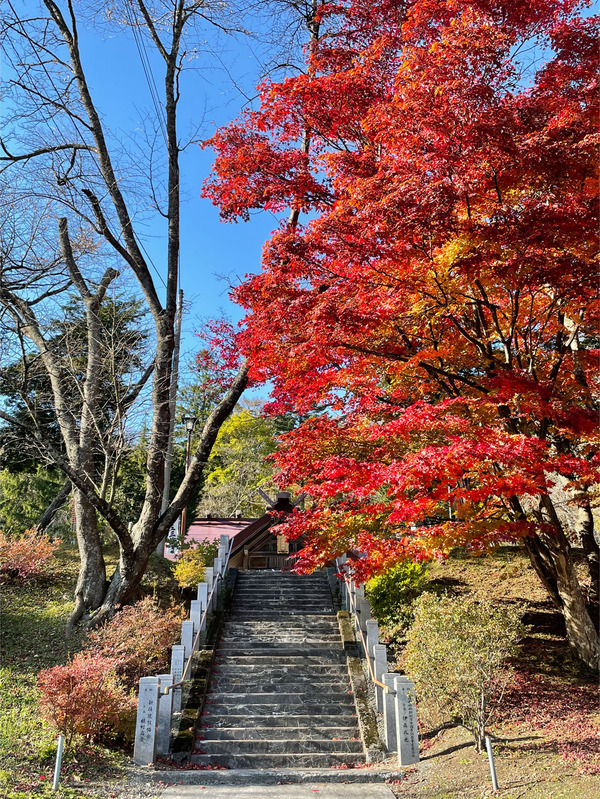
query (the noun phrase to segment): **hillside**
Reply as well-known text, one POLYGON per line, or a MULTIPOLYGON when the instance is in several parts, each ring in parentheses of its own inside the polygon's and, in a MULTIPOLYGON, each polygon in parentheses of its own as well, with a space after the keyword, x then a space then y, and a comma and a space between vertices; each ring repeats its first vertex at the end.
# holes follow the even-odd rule
MULTIPOLYGON (((524 555, 515 549, 505 549, 495 554, 473 559, 457 553, 451 559, 431 566, 430 579, 450 592, 471 593, 492 598, 499 603, 519 603, 526 606, 525 621, 531 626, 513 666, 514 676, 490 731, 494 735, 500 795, 507 799, 591 799, 596 796, 600 761, 598 750, 598 715, 595 677, 582 669, 569 653, 560 616, 552 609, 524 555)), ((76 553, 72 547, 62 546, 47 577, 21 585, 9 582, 3 586, 2 662, 1 683, 3 710, 0 737, 0 795, 5 799, 57 796, 50 791, 56 735, 37 713, 36 673, 42 668, 63 662, 82 645, 80 635, 66 642, 63 630, 71 605, 71 597, 76 575, 76 553)), ((401 783, 393 786, 398 796, 419 799, 443 799, 484 796, 489 794, 489 774, 485 757, 476 754, 466 733, 458 727, 434 732, 423 725, 422 764, 401 783)), ((60 796, 69 799, 138 795, 155 796, 157 789, 149 787, 141 793, 128 780, 128 754, 88 744, 79 747, 75 756, 65 765, 60 796)), ((152 568, 145 581, 146 591, 167 594, 173 589, 166 572, 152 568)))

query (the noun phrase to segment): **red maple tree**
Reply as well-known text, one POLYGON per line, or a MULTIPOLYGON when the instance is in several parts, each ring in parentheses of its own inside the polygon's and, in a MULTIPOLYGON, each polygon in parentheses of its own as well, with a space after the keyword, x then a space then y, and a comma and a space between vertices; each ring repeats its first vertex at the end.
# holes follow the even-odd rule
POLYGON ((388 0, 315 3, 308 19, 311 37, 305 73, 261 86, 261 107, 213 136, 217 162, 203 192, 218 204, 225 219, 247 218, 250 209, 292 210, 265 247, 262 273, 247 277, 235 296, 248 310, 242 338, 255 378, 273 381, 273 409, 307 414, 309 419, 285 437, 279 456, 283 484, 301 483, 311 502, 288 523, 289 535, 308 535, 299 568, 315 568, 341 552, 359 552, 352 565, 359 581, 403 558, 430 558, 459 545, 478 553, 502 543, 522 541, 541 580, 565 619, 569 640, 586 663, 598 663, 598 638, 591 609, 598 600, 599 550, 592 509, 597 498, 597 405, 593 371, 597 362, 597 171, 593 158, 597 137, 597 21, 572 0, 388 0), (575 565, 574 546, 583 547, 583 573, 575 565))

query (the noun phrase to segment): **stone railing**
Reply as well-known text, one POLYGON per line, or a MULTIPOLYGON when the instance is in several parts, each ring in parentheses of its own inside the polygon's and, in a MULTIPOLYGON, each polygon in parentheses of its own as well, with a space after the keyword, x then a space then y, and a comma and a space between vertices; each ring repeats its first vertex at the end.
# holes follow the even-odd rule
POLYGON ((369 602, 365 597, 364 586, 357 585, 349 576, 346 565, 347 555, 336 560, 336 567, 341 593, 342 607, 349 612, 354 624, 357 640, 361 643, 369 677, 374 687, 376 712, 383 720, 384 743, 388 753, 397 752, 399 765, 404 766, 419 762, 419 748, 416 705, 414 683, 403 675, 388 672, 387 647, 379 642, 379 633, 377 621, 372 618, 369 602))
POLYGON ((157 755, 169 755, 173 714, 181 711, 183 691, 192 678, 193 659, 206 632, 209 617, 216 609, 222 580, 227 570, 233 541, 226 535, 221 535, 218 556, 211 567, 205 567, 205 579, 197 587, 197 599, 191 601, 189 619, 182 622, 181 643, 172 647, 171 673, 140 678, 133 760, 137 765, 151 765, 157 755))

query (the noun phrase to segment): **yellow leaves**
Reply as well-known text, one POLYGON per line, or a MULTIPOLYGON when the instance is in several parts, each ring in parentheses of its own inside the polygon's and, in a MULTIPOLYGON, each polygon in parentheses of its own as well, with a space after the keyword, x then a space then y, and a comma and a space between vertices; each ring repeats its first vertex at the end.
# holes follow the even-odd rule
POLYGON ((192 549, 184 552, 181 556, 175 567, 173 574, 178 584, 183 588, 193 588, 203 580, 205 571, 204 554, 200 549, 192 549))

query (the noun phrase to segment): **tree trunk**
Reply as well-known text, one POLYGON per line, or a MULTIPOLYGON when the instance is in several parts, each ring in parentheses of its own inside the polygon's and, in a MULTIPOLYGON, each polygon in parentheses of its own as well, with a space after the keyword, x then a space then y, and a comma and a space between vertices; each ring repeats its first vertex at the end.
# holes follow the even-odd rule
POLYGON ((70 480, 66 480, 59 492, 51 504, 47 507, 36 526, 38 530, 42 532, 48 528, 52 521, 56 513, 65 503, 71 491, 72 485, 70 480))
POLYGON ((583 662, 593 670, 597 670, 600 658, 600 638, 586 606, 574 565, 570 546, 550 497, 543 494, 540 498, 540 512, 551 528, 548 532, 540 533, 540 540, 551 557, 553 570, 556 578, 556 588, 561 604, 569 643, 583 662))
POLYGON ((598 669, 600 640, 585 603, 568 546, 563 546, 562 541, 556 541, 555 558, 558 590, 563 606, 563 613, 569 642, 583 662, 594 670, 598 669))
POLYGON ((600 548, 594 534, 594 521, 589 499, 579 509, 579 520, 578 530, 585 555, 590 579, 590 601, 595 604, 600 600, 600 548))
POLYGON ((221 426, 231 413, 242 395, 248 383, 248 367, 244 363, 240 368, 229 389, 209 416, 204 426, 195 452, 185 476, 173 500, 165 512, 159 516, 142 513, 133 530, 132 546, 126 548, 120 538, 121 546, 120 561, 100 604, 90 618, 90 626, 96 626, 114 614, 119 607, 135 598, 151 554, 190 500, 195 489, 202 477, 204 467, 209 457, 221 426))
POLYGON ((562 604, 558 590, 557 583, 557 577, 551 554, 537 535, 531 535, 524 539, 524 545, 530 559, 531 564, 539 578, 543 584, 550 598, 556 609, 562 612, 562 604))
POLYGON ((88 610, 93 611, 102 605, 106 591, 106 569, 98 527, 96 512, 86 496, 77 489, 74 493, 74 502, 77 542, 81 561, 78 578, 75 590, 75 606, 67 625, 67 636, 73 628, 88 610))

